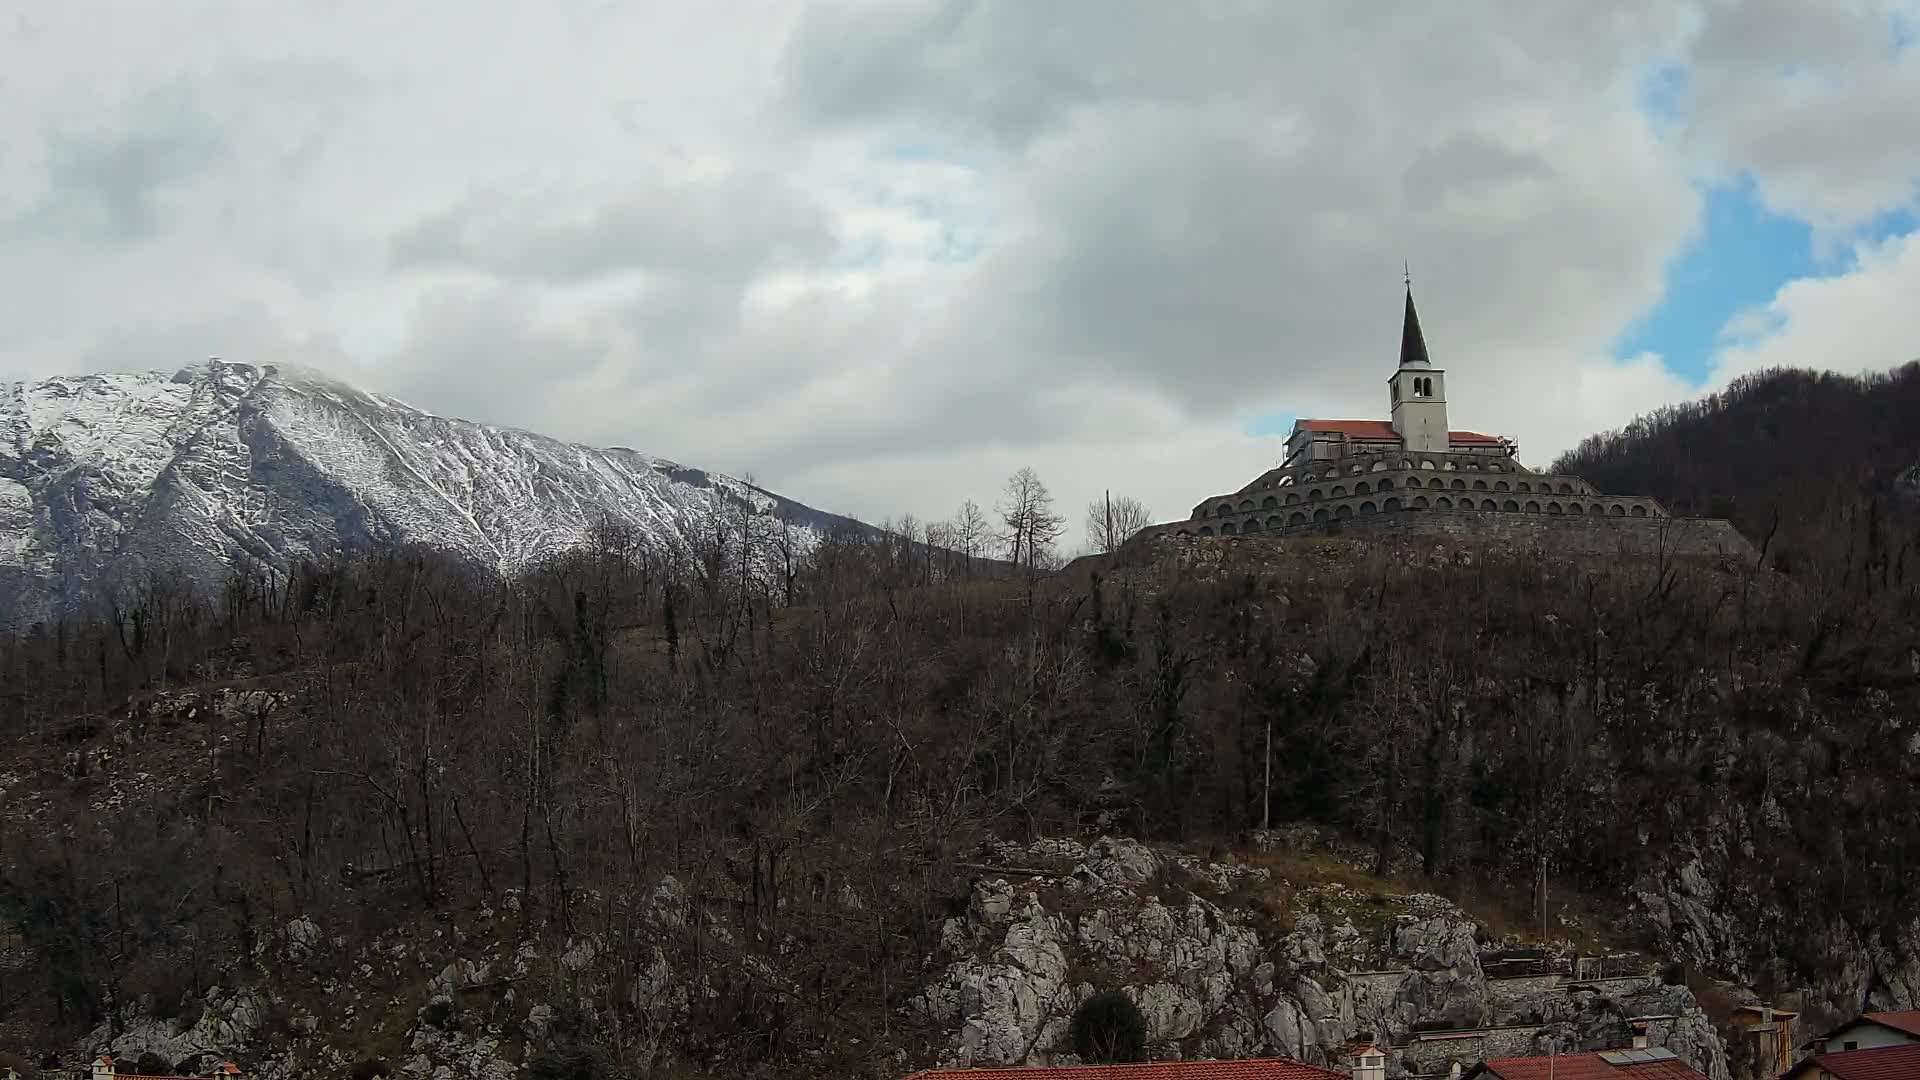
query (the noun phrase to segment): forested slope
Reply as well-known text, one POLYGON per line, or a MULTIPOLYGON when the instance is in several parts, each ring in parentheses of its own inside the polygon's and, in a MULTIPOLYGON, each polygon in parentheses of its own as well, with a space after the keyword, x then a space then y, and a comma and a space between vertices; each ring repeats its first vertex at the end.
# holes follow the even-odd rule
MULTIPOLYGON (((1432 883, 1530 882, 1544 859, 1554 890, 1609 898, 1702 967, 1771 988, 1812 984, 1829 1013, 1866 999, 1912 1007, 1909 897, 1920 892, 1920 829, 1909 794, 1920 780, 1914 735, 1919 551, 1908 545, 1787 579, 1709 564, 1579 565, 1431 542, 1199 543, 1075 581, 935 581, 927 558, 890 542, 847 537, 824 544, 788 596, 716 561, 682 567, 611 554, 558 561, 509 586, 412 551, 305 569, 287 589, 241 580, 211 609, 153 590, 110 620, 70 620, 0 644, 8 761, 0 914, 17 926, 35 962, 9 979, 8 1019, 39 1044, 90 1025, 134 998, 186 1010, 220 984, 267 976, 258 952, 273 930, 306 917, 362 945, 418 919, 510 903, 519 934, 557 952, 588 932, 640 950, 593 961, 642 971, 660 942, 620 937, 633 909, 671 876, 695 910, 756 928, 749 937, 701 938, 699 915, 670 955, 740 973, 686 1004, 672 1053, 704 1066, 818 1076, 822 1047, 839 1047, 838 1075, 887 1072, 882 1045, 848 1048, 847 1031, 885 1026, 924 1046, 946 1037, 900 1017, 946 917, 967 895, 965 855, 987 836, 1058 836, 1094 826, 1154 839, 1236 845, 1267 816, 1329 826, 1373 851, 1378 868, 1432 883)), ((616 1023, 631 997, 579 1003, 614 1057, 635 1051, 616 1023)), ((366 1055, 397 1054, 393 1032, 364 1034, 366 1055)))
POLYGON ((1773 531, 1797 553, 1847 535, 1846 522, 1874 510, 1911 513, 1911 504, 1899 481, 1920 465, 1920 361, 1884 374, 1857 376, 1798 370, 1776 370, 1743 377, 1721 392, 1696 401, 1662 408, 1619 431, 1591 436, 1555 462, 1552 471, 1582 476, 1603 490, 1658 497, 1677 513, 1728 518, 1758 544, 1773 531))

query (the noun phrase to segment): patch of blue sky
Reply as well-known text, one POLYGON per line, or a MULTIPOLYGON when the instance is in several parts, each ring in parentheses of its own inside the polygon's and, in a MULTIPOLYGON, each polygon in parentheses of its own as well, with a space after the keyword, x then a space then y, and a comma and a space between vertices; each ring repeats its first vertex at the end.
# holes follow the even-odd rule
POLYGON ((1266 437, 1273 436, 1284 437, 1290 433, 1297 416, 1290 412, 1262 413, 1252 418, 1244 428, 1245 434, 1252 437, 1266 437))
MULTIPOLYGON (((1704 218, 1692 242, 1669 264, 1663 300, 1622 335, 1613 352, 1624 358, 1650 352, 1660 355, 1669 369, 1697 384, 1705 379, 1730 320, 1770 302, 1782 286, 1796 279, 1842 273, 1852 266, 1853 244, 1835 245, 1824 259, 1816 249, 1811 225, 1767 210, 1749 177, 1706 191, 1704 218)), ((1855 242, 1873 243, 1915 230, 1920 224, 1909 210, 1882 214, 1856 231, 1855 242)))

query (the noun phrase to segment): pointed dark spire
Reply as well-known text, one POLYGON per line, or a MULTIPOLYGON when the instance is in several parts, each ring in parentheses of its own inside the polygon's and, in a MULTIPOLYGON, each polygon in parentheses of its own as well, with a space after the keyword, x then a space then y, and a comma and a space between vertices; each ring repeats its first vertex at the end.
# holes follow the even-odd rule
POLYGON ((1411 293, 1409 274, 1407 285, 1402 340, 1399 367, 1431 367, 1430 359, 1411 293))

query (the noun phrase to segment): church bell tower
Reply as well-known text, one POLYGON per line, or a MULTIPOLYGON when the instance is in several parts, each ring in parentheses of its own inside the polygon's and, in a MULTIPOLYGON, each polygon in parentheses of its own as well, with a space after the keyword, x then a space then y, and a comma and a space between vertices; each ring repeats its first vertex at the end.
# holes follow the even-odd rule
POLYGON ((1391 426, 1400 437, 1407 451, 1448 452, 1450 444, 1444 387, 1444 371, 1431 364, 1412 297, 1409 279, 1406 295, 1402 342, 1398 368, 1389 380, 1391 399, 1391 426))

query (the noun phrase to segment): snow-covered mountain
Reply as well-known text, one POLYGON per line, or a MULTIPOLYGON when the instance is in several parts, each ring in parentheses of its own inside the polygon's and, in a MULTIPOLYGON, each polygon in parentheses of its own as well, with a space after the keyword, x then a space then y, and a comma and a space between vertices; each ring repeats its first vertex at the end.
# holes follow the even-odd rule
POLYGON ((628 524, 649 546, 684 549, 720 509, 783 517, 812 536, 848 520, 814 510, 737 480, 621 448, 596 449, 517 430, 439 417, 303 369, 211 361, 172 373, 104 374, 0 385, 0 627, 22 626, 158 570, 213 585, 243 553, 276 562, 343 549, 409 543, 456 553, 509 574, 550 553, 581 545, 603 516, 628 524))

